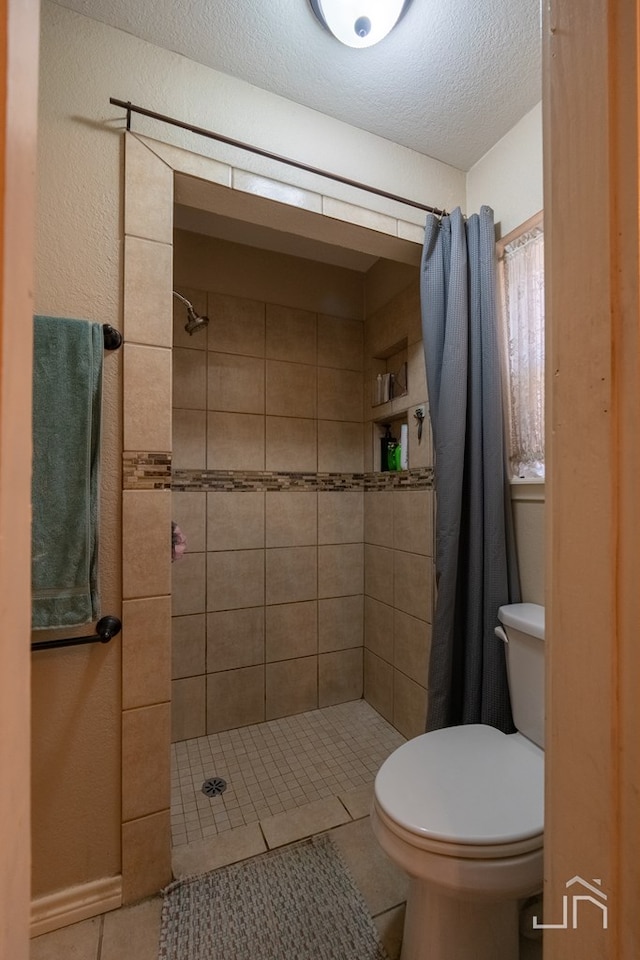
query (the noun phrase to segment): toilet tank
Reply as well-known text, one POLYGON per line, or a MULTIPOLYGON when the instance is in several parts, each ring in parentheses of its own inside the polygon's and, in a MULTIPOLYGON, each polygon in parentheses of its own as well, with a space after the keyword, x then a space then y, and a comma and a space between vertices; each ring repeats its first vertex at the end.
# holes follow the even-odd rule
POLYGON ((496 627, 496 634, 506 642, 506 652, 509 687, 514 724, 519 732, 540 747, 544 749, 545 685, 544 654, 544 607, 530 602, 501 606, 497 615, 503 627, 496 627))

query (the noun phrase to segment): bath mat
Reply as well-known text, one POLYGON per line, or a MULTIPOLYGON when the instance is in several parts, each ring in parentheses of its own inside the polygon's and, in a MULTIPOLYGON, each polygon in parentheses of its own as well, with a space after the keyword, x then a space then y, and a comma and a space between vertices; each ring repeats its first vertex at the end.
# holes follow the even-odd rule
POLYGON ((387 955, 379 941, 377 931, 361 895, 346 869, 336 848, 328 837, 320 836, 240 863, 218 869, 202 876, 177 881, 165 890, 160 935, 159 960, 387 960, 387 955))

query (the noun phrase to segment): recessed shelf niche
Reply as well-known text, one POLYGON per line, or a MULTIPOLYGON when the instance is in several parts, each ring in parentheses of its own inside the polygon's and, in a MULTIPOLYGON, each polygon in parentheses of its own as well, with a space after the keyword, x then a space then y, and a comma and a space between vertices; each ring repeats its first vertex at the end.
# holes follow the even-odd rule
MULTIPOLYGON (((371 403, 373 408, 380 408, 408 394, 407 338, 404 338, 372 358, 372 392, 371 403)), ((384 413, 376 409, 375 420, 384 417, 384 413)))
MULTIPOLYGON (((381 440, 385 437, 387 424, 390 428, 390 434, 395 440, 399 442, 401 438, 401 427, 408 424, 406 415, 401 415, 398 417, 389 418, 383 422, 377 421, 371 423, 372 428, 373 472, 380 472, 382 469, 382 463, 381 440)), ((395 470, 389 472, 400 472, 395 470)))

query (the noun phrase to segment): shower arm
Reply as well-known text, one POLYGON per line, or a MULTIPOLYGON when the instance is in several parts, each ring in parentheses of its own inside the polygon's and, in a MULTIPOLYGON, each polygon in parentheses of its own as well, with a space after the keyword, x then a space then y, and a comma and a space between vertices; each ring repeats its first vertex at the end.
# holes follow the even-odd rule
POLYGON ((184 297, 175 291, 174 290, 172 295, 182 302, 188 309, 190 311, 195 315, 195 311, 192 304, 184 297))

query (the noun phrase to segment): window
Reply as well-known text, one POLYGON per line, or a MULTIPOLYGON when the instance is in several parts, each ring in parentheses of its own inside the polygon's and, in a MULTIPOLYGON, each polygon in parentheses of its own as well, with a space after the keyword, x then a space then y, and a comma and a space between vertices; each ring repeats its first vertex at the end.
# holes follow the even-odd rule
POLYGON ((544 242, 542 212, 512 232, 498 243, 499 283, 501 293, 507 392, 506 396, 510 470, 512 478, 544 478, 544 242))

